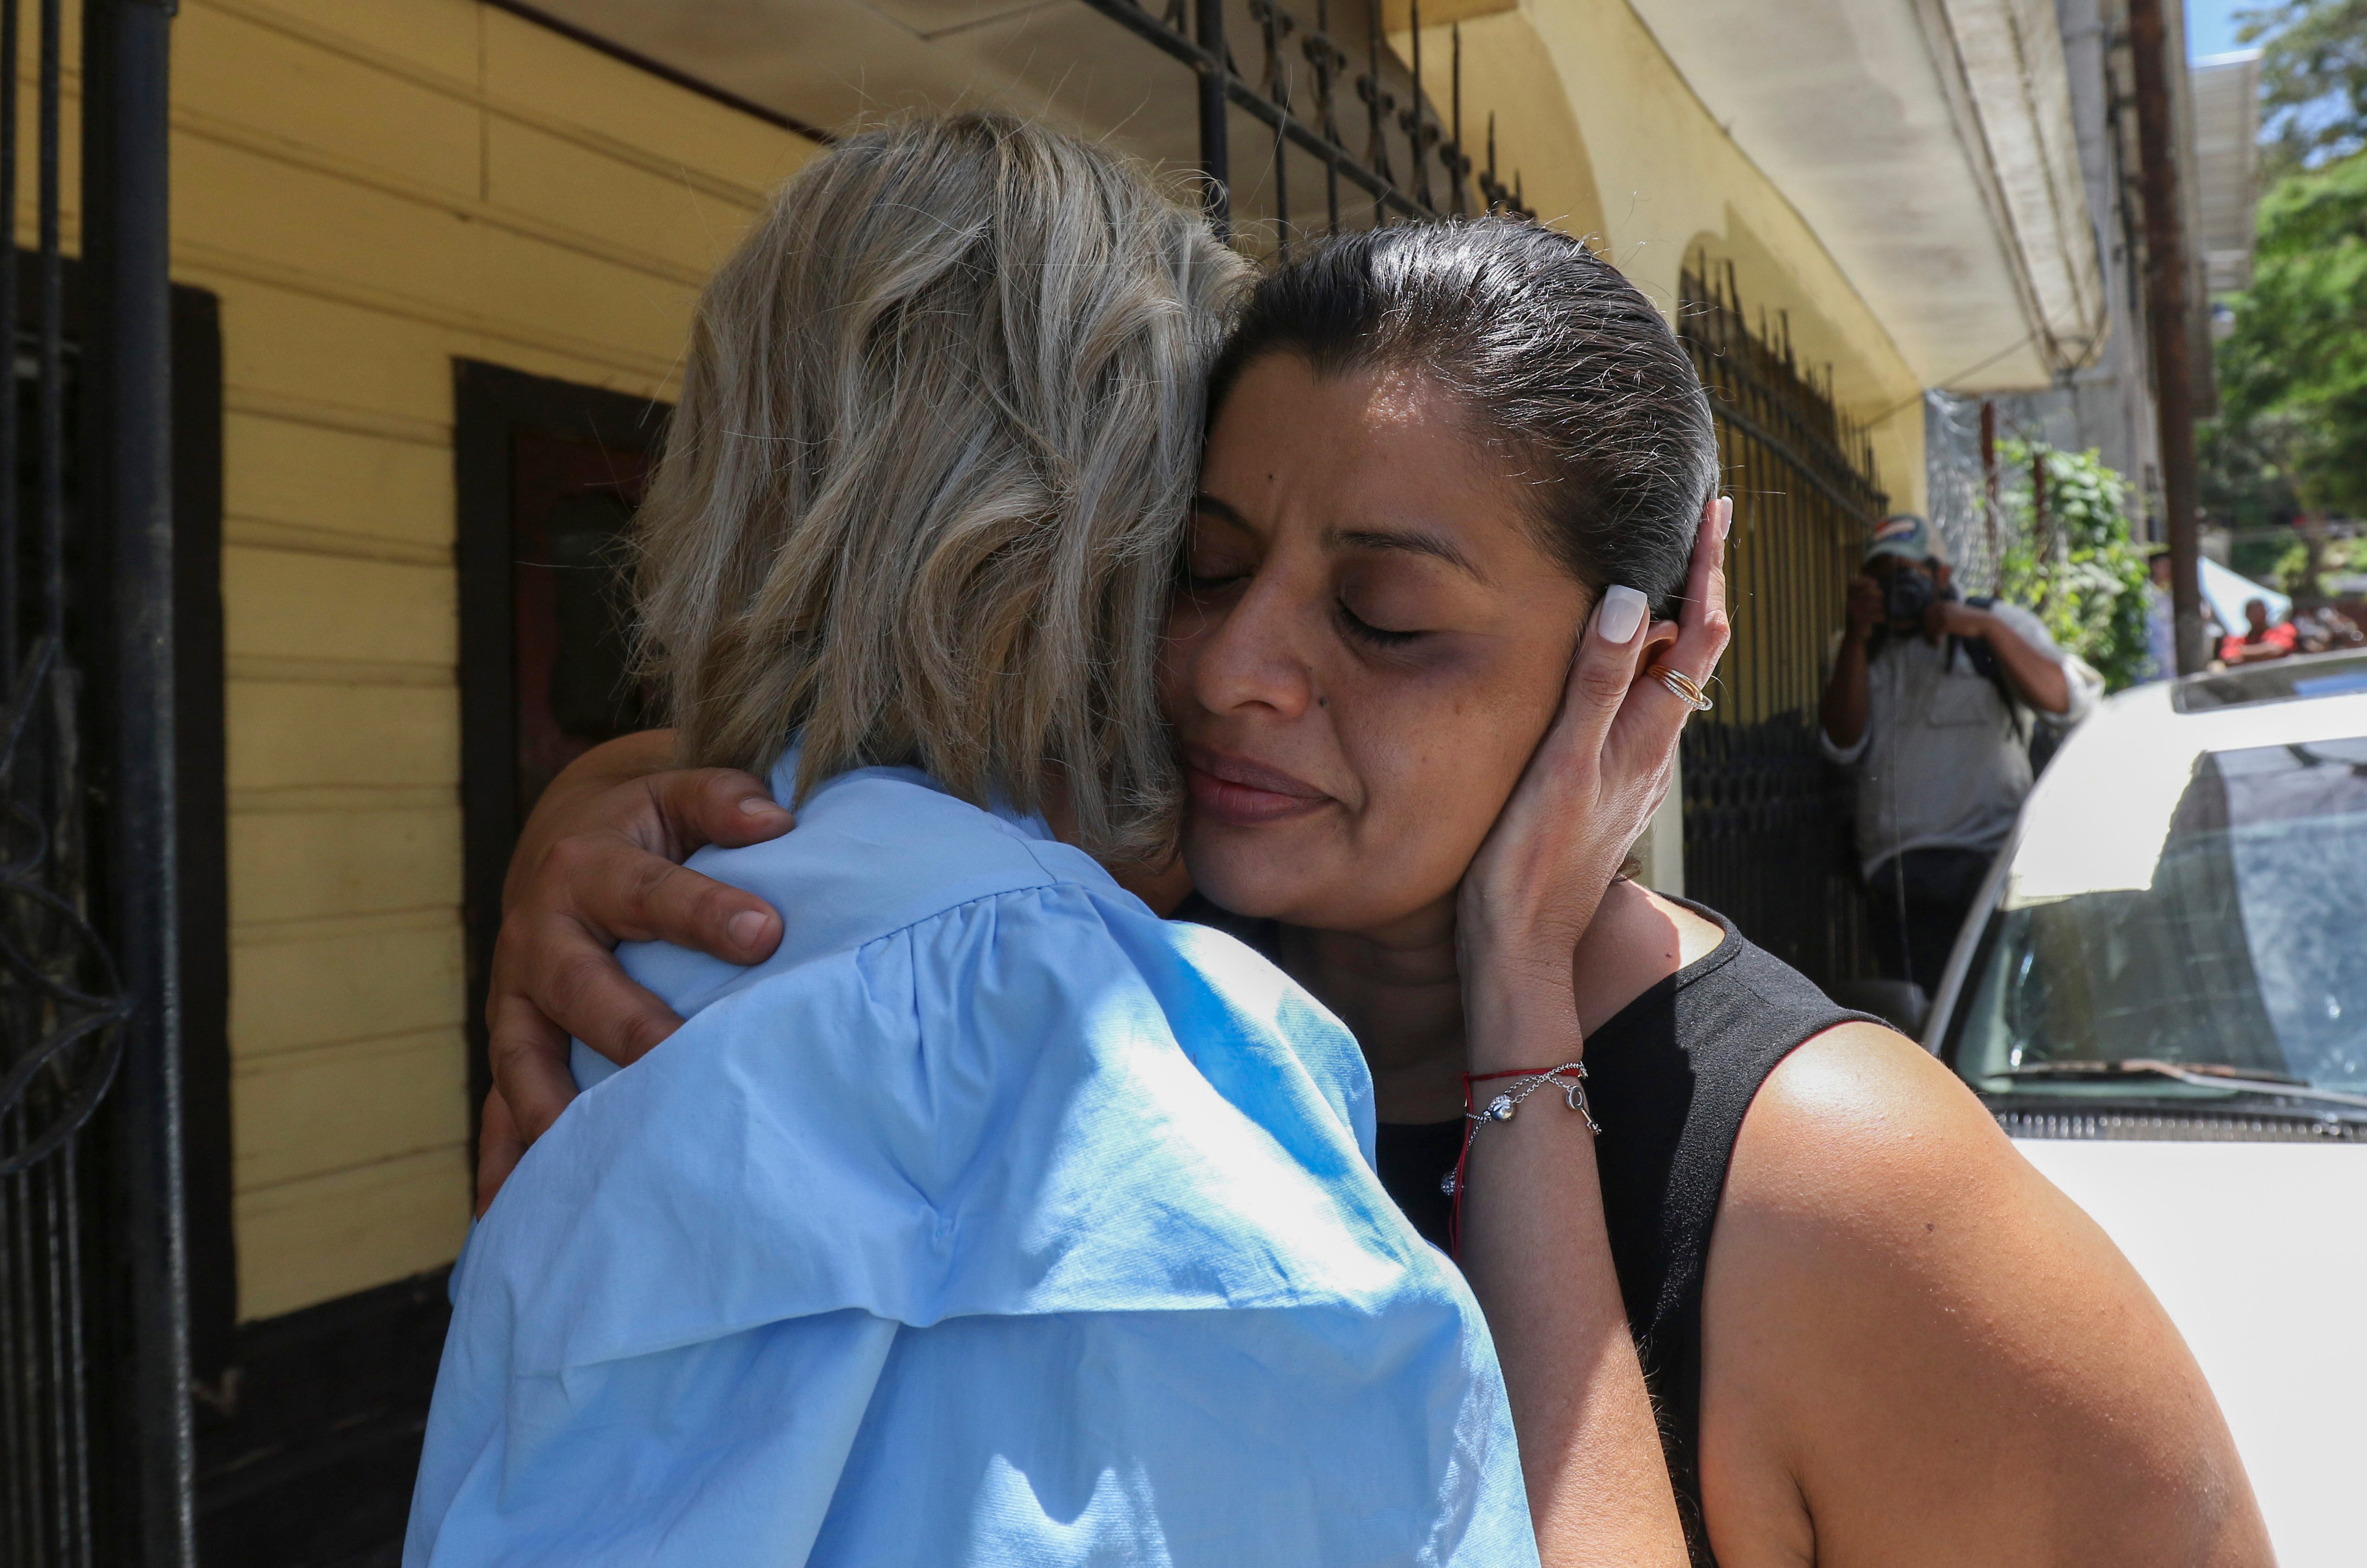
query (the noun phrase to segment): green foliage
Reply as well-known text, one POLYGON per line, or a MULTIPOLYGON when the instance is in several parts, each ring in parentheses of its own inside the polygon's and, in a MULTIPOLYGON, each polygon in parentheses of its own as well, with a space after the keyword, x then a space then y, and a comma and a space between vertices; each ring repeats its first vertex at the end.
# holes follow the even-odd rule
POLYGON ((2279 581, 2285 568, 2291 542, 2290 536, 2272 535, 2268 536, 2238 536, 2233 541, 2228 565, 2237 574, 2262 583, 2279 581))
POLYGON ((2325 579, 2329 575, 2346 574, 2367 563, 2367 542, 2352 539, 2322 538, 2316 541, 2319 547, 2313 560, 2311 538, 2305 536, 2284 546, 2275 563, 2274 577, 2285 593, 2305 605, 2326 600, 2325 579))
POLYGON ((2305 543, 2296 542, 2286 547, 2280 554, 2272 569, 2272 574, 2277 583, 2289 596, 2296 598, 2315 597, 2315 593, 2306 593, 2302 591, 2304 581, 2308 575, 2308 549, 2305 543))
POLYGON ((2261 44, 2264 172, 2273 177, 2367 150, 2367 0, 2282 0, 2240 13, 2239 39, 2261 44))
MULTIPOLYGON (((2272 410, 2240 419, 2229 415, 2197 423, 2199 502, 2204 514, 2238 531, 2292 525, 2304 510, 2287 468, 2287 455, 2293 446, 2298 417, 2288 411, 2272 410)), ((2225 367, 2227 348, 2219 350, 2223 385, 2230 373, 2225 367)), ((2273 555, 2258 564, 2264 571, 2273 564, 2273 555)))
POLYGON ((2212 515, 2242 529, 2287 523, 2302 513, 2367 513, 2367 0, 2284 0, 2243 14, 2242 38, 2263 44, 2264 170, 2275 180, 2259 205, 2253 285, 2231 299, 2236 327, 2215 354, 2223 412, 2199 429, 2203 504, 2212 515))
POLYGON ((2310 511, 2367 511, 2367 153, 2280 181, 2261 203, 2254 286, 2235 299, 2237 326, 2217 355, 2223 399, 2222 443, 2241 442, 2292 489, 2300 504, 2310 511))
POLYGON ((2046 502, 2044 525, 2039 525, 2029 491, 2010 494, 2006 502, 2014 540, 2001 554, 1999 594, 2036 613, 2059 647, 2082 658, 2104 675, 2108 691, 2131 684, 2148 666, 2146 575, 2145 558, 2131 542, 2122 477, 2101 462, 2095 450, 2076 455, 2010 440, 2000 445, 2000 460, 2009 471, 2030 472, 2033 452, 2044 473, 2046 502))

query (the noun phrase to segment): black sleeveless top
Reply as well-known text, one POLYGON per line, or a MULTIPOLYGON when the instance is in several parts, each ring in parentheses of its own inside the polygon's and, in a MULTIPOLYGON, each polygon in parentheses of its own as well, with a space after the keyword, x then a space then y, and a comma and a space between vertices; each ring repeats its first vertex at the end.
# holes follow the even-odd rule
MULTIPOLYGON (((1698 1472, 1703 1287, 1707 1253, 1731 1154, 1748 1108, 1766 1077, 1795 1047, 1838 1023, 1875 1019, 1838 1007, 1800 973, 1745 939, 1723 915, 1686 901, 1685 907, 1723 927, 1726 938, 1712 953, 1652 986, 1597 1031, 1585 1043, 1589 1100, 1603 1130, 1595 1145, 1611 1249, 1627 1315, 1659 1419, 1666 1458, 1696 1564, 1712 1564, 1703 1524, 1698 1472)), ((1461 1149, 1463 1123, 1380 1124, 1377 1171, 1386 1189, 1424 1236, 1444 1249, 1450 1201, 1440 1184, 1461 1149)), ((1278 942, 1274 923, 1241 920, 1195 897, 1175 916, 1223 929, 1273 957, 1278 942)))

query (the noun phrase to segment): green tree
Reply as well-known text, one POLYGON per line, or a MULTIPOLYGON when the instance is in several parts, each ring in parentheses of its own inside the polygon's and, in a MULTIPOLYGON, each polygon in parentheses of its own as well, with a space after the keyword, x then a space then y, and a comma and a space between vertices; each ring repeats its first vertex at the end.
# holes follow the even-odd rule
MULTIPOLYGON (((2289 473, 2288 455, 2300 420, 2293 412, 2274 411, 2237 420, 2225 416, 2198 423, 2198 479, 2202 511, 2214 520, 2240 531, 2291 525, 2304 510, 2289 473)), ((2219 351, 2219 371, 2225 394, 2229 350, 2223 344, 2219 351)), ((2274 561, 2274 550, 2259 567, 2264 570, 2274 561)))
POLYGON ((2367 151, 2367 0, 2282 0, 2237 13, 2239 40, 2261 45, 2264 174, 2272 178, 2367 151))
POLYGON ((2045 511, 2042 520, 2027 491, 2007 498, 2013 536, 1999 562, 1999 595, 2033 611, 2060 647, 2084 659, 2104 675, 2108 691, 2125 688, 2146 672, 2148 660, 2146 559, 2131 541, 2123 477, 2101 463, 2095 450, 2078 455, 2010 440, 2000 446, 2000 458, 2010 471, 2031 472, 2033 456, 2044 479, 2045 511))
POLYGON ((2314 512, 2367 512, 2367 153, 2357 153, 2282 178, 2261 202, 2253 285, 2235 299, 2236 326, 2216 355, 2223 405, 2222 416, 2201 434, 2213 461, 2210 482, 2230 521, 2252 525, 2278 520, 2271 484, 2288 488, 2298 507, 2314 512))
POLYGON ((2230 300, 2236 325, 2215 354, 2222 412, 2198 429, 2202 500, 2208 513, 2240 529, 2291 524, 2303 513, 2367 511, 2367 0, 2281 0, 2240 13, 2239 38, 2262 46, 2263 172, 2272 182, 2259 209, 2253 284, 2230 300))

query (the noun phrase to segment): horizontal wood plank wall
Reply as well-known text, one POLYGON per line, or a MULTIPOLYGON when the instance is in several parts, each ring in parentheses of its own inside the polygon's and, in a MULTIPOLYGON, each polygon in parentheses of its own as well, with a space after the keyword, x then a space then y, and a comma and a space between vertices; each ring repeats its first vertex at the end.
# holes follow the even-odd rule
POLYGON ((236 1215, 242 1319, 269 1317, 431 1269, 452 1258, 467 1226, 451 359, 469 356, 641 396, 669 396, 697 288, 776 183, 817 153, 814 144, 470 0, 188 0, 174 40, 176 274, 221 296, 225 364, 225 525, 236 1215))

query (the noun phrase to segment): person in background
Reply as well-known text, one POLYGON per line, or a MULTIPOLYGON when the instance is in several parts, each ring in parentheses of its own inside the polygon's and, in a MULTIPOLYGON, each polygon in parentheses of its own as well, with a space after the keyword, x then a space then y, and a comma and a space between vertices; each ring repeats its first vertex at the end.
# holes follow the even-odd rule
POLYGON ((2298 637, 2297 652, 2315 653, 2367 647, 2367 637, 2353 620, 2331 604, 2325 604, 2295 615, 2294 624, 2298 637))
POLYGON ((2290 620, 2271 624, 2266 601, 2258 597, 2248 601, 2243 608, 2248 626, 2243 633, 2227 635, 2219 644, 2219 658, 2225 664, 2235 665, 2284 658, 2295 651, 2299 632, 2290 620))
POLYGON ((1943 546, 1923 517, 1902 513, 1884 520, 1874 531, 1862 571, 1850 584, 1846 621, 1822 704, 1820 741, 1825 754, 1857 775, 1856 842, 1870 901, 1878 956, 1887 974, 1935 993, 1955 936, 2033 781, 2028 749, 2033 711, 2077 723, 2093 704, 2096 684, 2055 644, 2034 615, 2007 602, 1956 597, 1943 546))
POLYGON ((2171 679, 2178 673, 2174 606, 2171 587, 2171 558, 2167 546, 2156 547, 2148 561, 2146 639, 2149 665, 2140 682, 2171 679))

